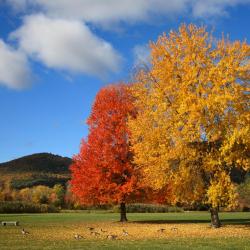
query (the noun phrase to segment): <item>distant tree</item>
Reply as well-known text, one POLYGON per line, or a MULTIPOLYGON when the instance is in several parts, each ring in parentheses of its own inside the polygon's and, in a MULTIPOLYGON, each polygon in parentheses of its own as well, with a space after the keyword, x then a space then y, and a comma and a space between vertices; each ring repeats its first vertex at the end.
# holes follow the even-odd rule
POLYGON ((8 178, 3 182, 5 183, 1 183, 2 194, 1 194, 3 201, 12 201, 13 199, 13 191, 11 187, 11 182, 8 178))
POLYGON ((223 206, 232 207, 236 205, 237 196, 235 187, 230 174, 233 168, 249 170, 250 166, 250 141, 249 94, 250 66, 249 62, 250 48, 246 42, 231 42, 227 39, 215 40, 203 27, 181 25, 178 32, 171 31, 168 36, 165 34, 159 37, 156 43, 151 43, 152 69, 142 70, 138 73, 133 93, 138 113, 135 119, 130 119, 129 126, 132 135, 131 141, 135 155, 135 162, 140 168, 145 181, 152 187, 157 190, 167 186, 172 187, 172 202, 186 204, 202 202, 210 206, 212 226, 217 227, 221 226, 218 215, 218 207, 223 206))
POLYGON ((0 189, 0 201, 4 201, 4 200, 5 196, 4 198, 4 193, 2 189, 0 189))
POLYGON ((51 191, 52 192, 50 198, 51 202, 57 207, 62 207, 64 205, 65 191, 64 187, 60 184, 56 184, 51 191))
POLYGON ((112 85, 102 88, 98 93, 92 108, 91 114, 87 122, 89 126, 89 133, 87 141, 82 141, 80 152, 73 159, 73 163, 71 167, 72 175, 71 185, 73 193, 80 199, 83 204, 111 204, 116 203, 120 204, 121 215, 120 220, 127 221, 126 212, 126 203, 133 201, 141 194, 142 189, 136 175, 136 170, 135 166, 132 162, 133 156, 129 146, 129 133, 127 125, 128 117, 136 114, 128 86, 123 83, 118 85, 112 85))
POLYGON ((40 185, 38 186, 36 186, 32 188, 32 202, 34 202, 36 204, 48 204, 49 202, 49 198, 51 194, 51 189, 49 187, 40 185))
POLYGON ((19 192, 19 199, 26 202, 32 202, 32 189, 30 188, 23 188, 25 189, 21 189, 19 192))

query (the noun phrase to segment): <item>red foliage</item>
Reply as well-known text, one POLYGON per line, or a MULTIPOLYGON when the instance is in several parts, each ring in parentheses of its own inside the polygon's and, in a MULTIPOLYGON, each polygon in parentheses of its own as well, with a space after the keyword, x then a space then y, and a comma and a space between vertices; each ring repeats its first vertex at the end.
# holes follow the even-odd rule
POLYGON ((118 203, 132 201, 137 197, 142 196, 142 190, 138 182, 134 166, 132 162, 132 154, 129 147, 129 134, 127 124, 128 116, 135 116, 135 110, 129 90, 128 86, 121 84, 119 85, 111 85, 100 90, 96 97, 95 101, 93 105, 91 114, 87 122, 89 126, 89 132, 88 141, 82 141, 80 153, 73 158, 73 163, 71 167, 72 175, 72 192, 80 199, 83 204, 93 204, 118 203))

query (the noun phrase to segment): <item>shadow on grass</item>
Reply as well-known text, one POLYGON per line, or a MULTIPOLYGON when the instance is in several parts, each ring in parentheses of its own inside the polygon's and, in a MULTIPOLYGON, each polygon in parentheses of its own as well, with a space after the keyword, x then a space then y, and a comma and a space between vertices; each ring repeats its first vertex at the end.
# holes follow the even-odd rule
POLYGON ((12 213, 14 214, 10 213, 2 213, 1 215, 0 213, 0 217, 9 217, 7 218, 12 217, 31 217, 35 215, 41 215, 41 213, 22 213, 16 214, 12 213))
MULTIPOLYGON (((187 220, 180 220, 176 219, 178 220, 152 220, 134 221, 130 221, 134 223, 144 224, 183 224, 200 223, 209 223, 209 225, 211 221, 207 219, 187 220)), ((223 225, 242 225, 249 226, 250 228, 250 218, 248 219, 221 219, 222 226, 223 225)))

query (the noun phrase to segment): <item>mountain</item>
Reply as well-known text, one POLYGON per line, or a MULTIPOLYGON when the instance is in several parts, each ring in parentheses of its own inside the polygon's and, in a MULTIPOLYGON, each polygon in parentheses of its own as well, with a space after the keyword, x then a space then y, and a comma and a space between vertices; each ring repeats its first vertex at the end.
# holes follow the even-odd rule
POLYGON ((0 164, 0 184, 8 182, 12 188, 21 189, 21 188, 30 187, 38 185, 45 185, 51 187, 57 184, 61 184, 65 185, 70 178, 70 174, 69 167, 72 161, 70 158, 52 154, 48 153, 39 153, 26 156, 10 161, 0 164))

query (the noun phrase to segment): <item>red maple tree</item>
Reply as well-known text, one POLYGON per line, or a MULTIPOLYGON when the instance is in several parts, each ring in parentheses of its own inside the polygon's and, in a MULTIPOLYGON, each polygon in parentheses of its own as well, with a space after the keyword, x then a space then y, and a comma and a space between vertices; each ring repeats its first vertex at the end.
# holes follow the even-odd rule
POLYGON ((71 183, 73 192, 80 200, 84 204, 120 204, 121 214, 121 221, 126 221, 126 203, 134 201, 139 197, 142 201, 143 193, 143 188, 139 183, 135 168, 132 162, 133 155, 129 146, 129 133, 127 125, 128 117, 136 115, 128 85, 122 84, 117 85, 112 85, 102 88, 97 95, 93 105, 91 114, 87 121, 89 128, 89 133, 87 141, 82 141, 80 152, 73 159, 73 164, 71 165, 72 177, 71 183))

